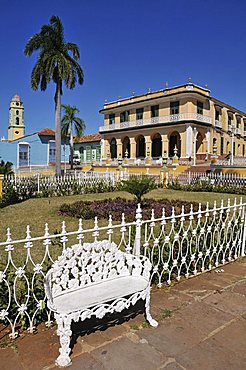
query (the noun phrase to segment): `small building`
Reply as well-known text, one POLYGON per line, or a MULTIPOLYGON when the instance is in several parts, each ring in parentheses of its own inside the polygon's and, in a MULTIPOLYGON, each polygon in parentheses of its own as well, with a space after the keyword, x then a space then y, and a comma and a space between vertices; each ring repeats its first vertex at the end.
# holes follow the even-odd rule
POLYGON ((90 163, 94 161, 99 162, 101 159, 101 134, 98 133, 96 134, 85 135, 74 139, 74 146, 75 152, 77 152, 80 156, 81 164, 88 163, 90 163))
MULTIPOLYGON (((15 168, 27 167, 34 166, 47 166, 55 164, 55 131, 49 128, 46 128, 38 132, 33 133, 11 141, 4 141, 0 142, 0 156, 4 161, 8 161, 12 162, 15 168)), ((64 144, 67 149, 66 162, 68 162, 69 150, 68 144, 64 144)), ((63 156, 62 161, 66 160, 65 159, 63 154, 63 156)))
POLYGON ((213 153, 220 156, 233 154, 242 157, 246 155, 246 114, 238 109, 211 96, 207 87, 198 86, 190 81, 186 84, 174 87, 169 87, 153 92, 149 91, 144 94, 106 103, 100 111, 104 116, 104 125, 100 127, 99 131, 102 135, 102 159, 127 157, 132 158, 161 158, 166 152, 169 157, 174 157, 174 151, 176 146, 178 156, 185 159, 196 157, 201 160, 209 159, 213 153))

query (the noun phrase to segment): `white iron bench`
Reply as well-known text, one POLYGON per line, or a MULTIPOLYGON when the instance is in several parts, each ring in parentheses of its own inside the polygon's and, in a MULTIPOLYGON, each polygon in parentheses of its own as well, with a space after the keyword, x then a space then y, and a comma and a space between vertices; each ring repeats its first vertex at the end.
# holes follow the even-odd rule
POLYGON ((45 289, 48 301, 48 307, 53 311, 58 327, 57 333, 60 337, 61 348, 59 350, 60 354, 56 361, 57 366, 67 367, 71 362, 69 355, 71 351, 70 346, 70 338, 72 334, 71 325, 72 321, 82 321, 94 315, 100 319, 108 313, 119 312, 142 299, 146 301, 145 306, 146 318, 150 325, 155 327, 159 324, 150 316, 150 275, 152 267, 151 263, 147 257, 142 256, 138 256, 120 251, 115 243, 105 240, 100 242, 78 244, 66 249, 54 264, 45 277, 45 289))

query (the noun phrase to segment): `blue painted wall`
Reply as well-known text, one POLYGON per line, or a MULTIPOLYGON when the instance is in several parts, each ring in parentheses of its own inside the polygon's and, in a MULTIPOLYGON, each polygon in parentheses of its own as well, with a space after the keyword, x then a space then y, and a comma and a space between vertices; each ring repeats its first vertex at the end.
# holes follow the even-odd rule
MULTIPOLYGON (((18 162, 21 162, 17 159, 18 155, 18 149, 19 143, 28 143, 30 146, 30 165, 47 165, 48 159, 48 150, 49 146, 48 144, 50 140, 54 140, 54 136, 49 136, 39 135, 36 133, 26 136, 12 142, 0 142, 0 159, 6 161, 13 162, 14 168, 18 168, 18 162)), ((70 145, 66 144, 66 162, 68 162, 69 156, 69 146, 70 145)), ((64 145, 62 145, 62 162, 64 162, 64 145)))

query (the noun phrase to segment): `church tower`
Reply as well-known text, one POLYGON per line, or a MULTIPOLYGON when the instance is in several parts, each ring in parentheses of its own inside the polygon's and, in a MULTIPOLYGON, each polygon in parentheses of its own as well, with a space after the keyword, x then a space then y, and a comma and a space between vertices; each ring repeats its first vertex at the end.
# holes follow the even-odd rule
POLYGON ((24 107, 20 97, 16 94, 12 99, 10 103, 9 114, 8 140, 11 141, 22 137, 25 135, 24 114, 24 107))

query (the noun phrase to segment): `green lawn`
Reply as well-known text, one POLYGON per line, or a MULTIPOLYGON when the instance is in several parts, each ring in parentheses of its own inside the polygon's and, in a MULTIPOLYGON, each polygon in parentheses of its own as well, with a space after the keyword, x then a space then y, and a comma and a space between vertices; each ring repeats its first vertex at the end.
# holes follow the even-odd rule
MULTIPOLYGON (((26 225, 29 224, 30 226, 32 236, 40 236, 44 234, 44 226, 46 222, 49 224, 49 229, 51 234, 57 231, 61 231, 61 222, 65 219, 67 227, 67 231, 75 231, 78 227, 78 220, 71 217, 60 216, 58 212, 60 205, 64 203, 72 203, 79 200, 98 200, 111 198, 122 197, 129 199, 133 199, 133 196, 125 192, 114 192, 110 193, 92 194, 83 195, 46 198, 31 199, 19 204, 13 205, 0 210, 0 241, 6 241, 6 231, 7 227, 11 228, 12 239, 25 238, 26 225)), ((227 202, 229 197, 234 202, 235 196, 231 194, 212 193, 202 192, 188 192, 165 189, 157 189, 149 193, 146 197, 150 198, 159 199, 167 198, 169 200, 174 200, 178 199, 193 202, 199 202, 204 203, 209 202, 212 207, 214 200, 220 203, 222 199, 227 202)), ((87 219, 84 223, 84 229, 93 227, 93 222, 87 219)), ((99 226, 105 225, 107 221, 103 220, 99 220, 99 226)), ((243 201, 246 202, 246 196, 243 196, 243 201)))

